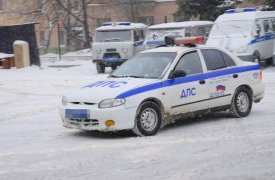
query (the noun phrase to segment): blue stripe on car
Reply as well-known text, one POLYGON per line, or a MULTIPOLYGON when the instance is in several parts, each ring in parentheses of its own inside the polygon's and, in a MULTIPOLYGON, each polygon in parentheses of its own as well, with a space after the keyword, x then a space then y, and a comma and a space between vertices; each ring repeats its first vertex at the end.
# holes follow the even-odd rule
POLYGON ((258 70, 260 69, 259 65, 253 65, 251 66, 235 67, 233 68, 218 70, 201 74, 191 76, 183 77, 184 78, 171 79, 160 82, 155 83, 139 87, 125 92, 118 95, 116 98, 125 98, 138 94, 153 90, 170 86, 173 86, 186 83, 191 82, 217 77, 231 74, 245 72, 249 71, 258 70))
POLYGON ((275 34, 267 34, 269 35, 265 35, 258 38, 252 40, 249 44, 249 45, 264 41, 268 40, 275 39, 275 34))

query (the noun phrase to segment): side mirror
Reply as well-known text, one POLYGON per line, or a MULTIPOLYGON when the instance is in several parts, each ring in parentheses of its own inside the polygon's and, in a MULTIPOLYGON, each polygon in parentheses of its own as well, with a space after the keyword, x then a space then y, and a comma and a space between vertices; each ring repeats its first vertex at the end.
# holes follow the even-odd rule
POLYGON ((173 71, 170 75, 170 78, 172 79, 175 78, 184 77, 188 74, 183 70, 177 70, 173 71))

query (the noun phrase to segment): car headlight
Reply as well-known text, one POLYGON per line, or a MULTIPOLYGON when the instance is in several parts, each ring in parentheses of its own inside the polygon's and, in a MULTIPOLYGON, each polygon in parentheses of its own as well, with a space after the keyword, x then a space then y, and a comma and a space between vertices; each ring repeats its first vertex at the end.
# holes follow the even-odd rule
POLYGON ((107 100, 102 100, 98 105, 99 108, 109 108, 122 105, 124 104, 126 100, 124 99, 105 99, 107 100))
POLYGON ((67 104, 67 98, 64 96, 63 95, 62 101, 62 105, 66 106, 67 104))
POLYGON ((99 48, 97 48, 95 52, 97 53, 95 54, 100 54, 101 53, 101 49, 99 48))
POLYGON ((125 53, 129 52, 128 51, 128 48, 122 48, 122 52, 125 53))

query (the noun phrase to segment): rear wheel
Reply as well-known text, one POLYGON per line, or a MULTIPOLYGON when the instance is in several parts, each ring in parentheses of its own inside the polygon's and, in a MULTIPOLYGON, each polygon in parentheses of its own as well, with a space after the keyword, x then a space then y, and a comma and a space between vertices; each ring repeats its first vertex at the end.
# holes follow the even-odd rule
POLYGON ((252 98, 252 94, 250 90, 248 88, 244 87, 241 87, 237 89, 234 96, 233 97, 232 102, 230 107, 230 111, 233 116, 236 117, 241 118, 239 117, 244 117, 248 116, 251 110, 253 101, 252 98))
POLYGON ((97 62, 96 66, 98 74, 99 73, 104 73, 105 71, 105 65, 103 63, 99 62, 97 62))
POLYGON ((159 107, 156 103, 150 102, 149 101, 141 104, 137 113, 135 124, 135 126, 133 130, 134 133, 139 136, 151 136, 156 134, 159 130, 161 126, 162 121, 162 117, 160 108, 159 107))

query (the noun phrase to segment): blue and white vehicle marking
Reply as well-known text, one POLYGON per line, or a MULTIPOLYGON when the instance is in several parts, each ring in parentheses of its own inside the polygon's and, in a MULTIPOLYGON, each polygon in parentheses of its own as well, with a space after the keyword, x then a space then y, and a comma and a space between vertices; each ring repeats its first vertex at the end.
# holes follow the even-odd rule
MULTIPOLYGON (((251 88, 253 95, 252 99, 259 102, 263 97, 264 91, 264 87, 261 80, 260 67, 254 63, 244 62, 232 54, 235 65, 215 70, 208 70, 204 56, 198 56, 202 67, 199 73, 189 74, 180 68, 192 69, 184 66, 180 66, 184 56, 194 52, 196 54, 203 54, 201 49, 208 49, 203 46, 193 48, 175 47, 162 47, 145 51, 137 55, 122 65, 107 78, 93 82, 64 96, 62 102, 60 109, 60 113, 64 127, 86 130, 114 131, 118 130, 131 129, 138 135, 154 135, 159 129, 162 123, 166 124, 166 120, 172 119, 188 113, 195 113, 217 107, 229 107, 238 88, 242 86, 251 88), (162 71, 156 76, 152 67, 157 67, 162 71)), ((213 48, 219 51, 228 52, 218 48, 213 48)))

